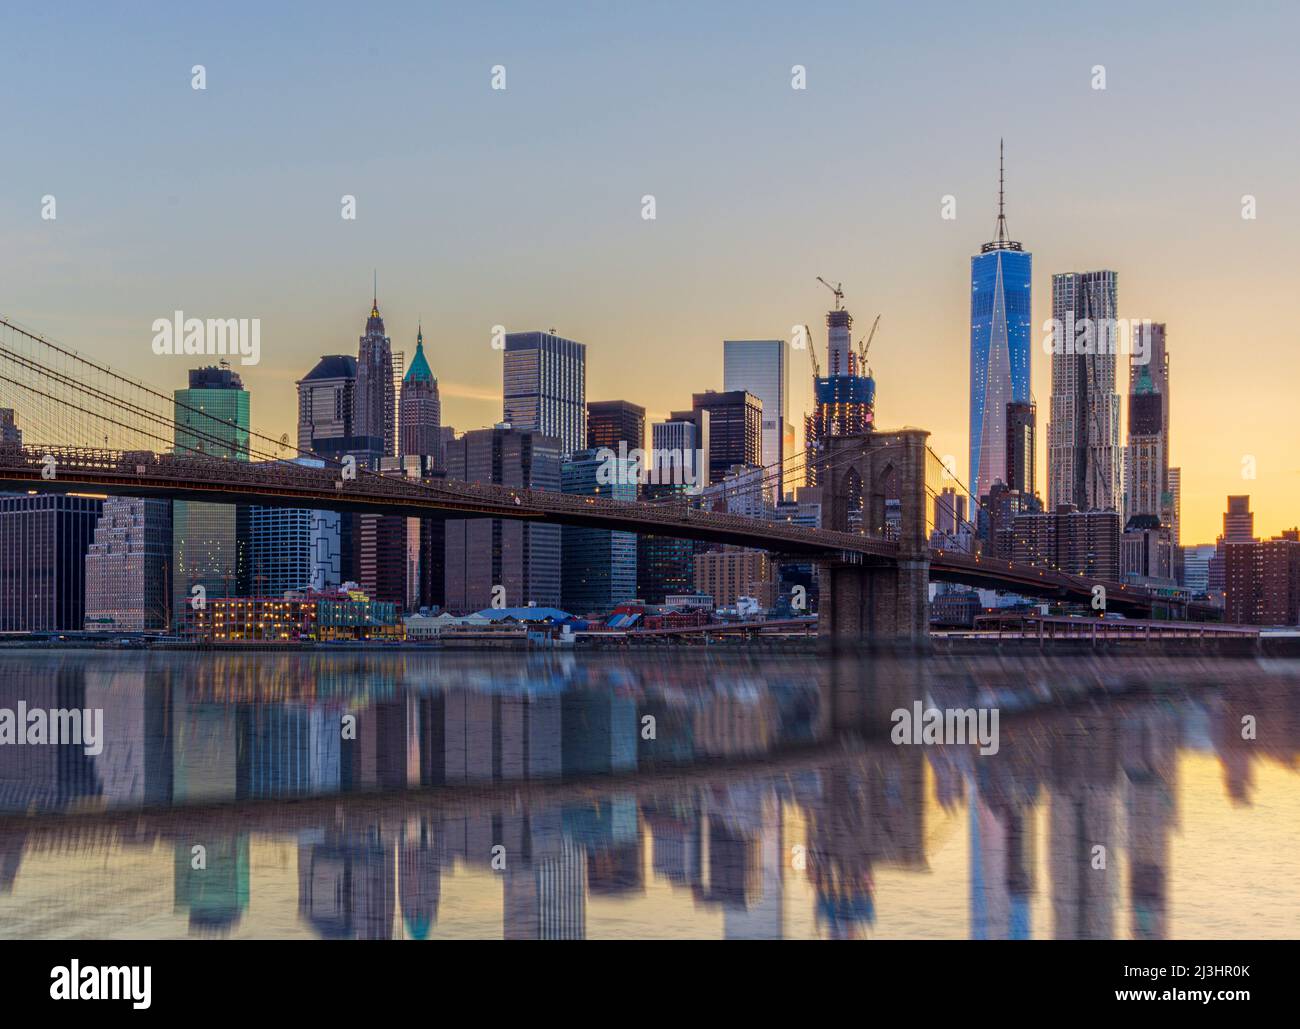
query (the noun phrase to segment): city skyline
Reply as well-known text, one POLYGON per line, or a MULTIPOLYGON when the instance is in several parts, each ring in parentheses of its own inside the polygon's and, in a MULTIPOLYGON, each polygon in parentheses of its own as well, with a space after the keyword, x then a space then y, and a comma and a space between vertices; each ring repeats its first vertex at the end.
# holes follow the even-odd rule
MULTIPOLYGON (((844 69, 848 39, 827 40, 818 16, 764 9, 764 33, 736 33, 733 19, 703 11, 689 33, 666 19, 642 26, 640 38, 562 63, 529 55, 524 38, 576 57, 541 19, 412 11, 377 19, 366 44, 392 68, 379 81, 331 80, 321 67, 351 51, 351 29, 330 26, 310 57, 290 47, 290 18, 272 14, 253 54, 232 46, 244 23, 167 15, 124 44, 126 71, 104 84, 91 57, 16 110, 15 132, 38 141, 42 161, 15 169, 0 220, 12 247, 0 261, 4 313, 169 390, 180 386, 190 363, 149 352, 150 322, 169 313, 262 318, 262 364, 239 369, 254 394, 253 422, 271 435, 296 434, 291 404, 277 400, 325 354, 352 352, 374 269, 392 346, 411 353, 419 322, 443 396, 443 422, 463 431, 500 420, 500 367, 490 330, 555 329, 590 346, 588 397, 626 397, 659 421, 701 388, 722 388, 722 340, 788 338, 791 325, 819 324, 827 303, 816 274, 841 282, 858 320, 884 315, 872 355, 880 426, 925 425, 940 453, 967 454, 968 255, 988 236, 995 140, 1005 135, 1015 233, 1035 252, 1033 392, 1044 424, 1051 364, 1040 346, 1052 275, 1073 268, 1113 268, 1123 280, 1120 316, 1167 323, 1177 370, 1170 465, 1182 469, 1182 541, 1212 540, 1225 495, 1249 492, 1268 532, 1294 524, 1300 483, 1286 446, 1283 393, 1300 364, 1273 312, 1290 297, 1285 269, 1300 208, 1287 187, 1295 161, 1250 111, 1298 74, 1279 57, 1290 13, 1261 11, 1249 40, 1224 39, 1194 7, 1173 27, 1149 13, 1125 11, 1121 25, 1076 26, 1050 11, 1023 28, 1025 73, 1040 78, 1043 92, 1010 118, 976 76, 978 40, 997 34, 1001 22, 952 9, 944 16, 962 45, 921 69, 908 59, 935 40, 895 12, 882 15, 894 46, 875 55, 871 74, 844 69), (435 29, 441 38, 483 40, 465 53, 439 51, 436 99, 413 131, 390 101, 426 78, 416 38, 435 29), (143 177, 130 174, 153 135, 122 127, 117 112, 146 101, 176 137, 143 177), (1143 138, 1151 160, 1089 161, 1087 156, 1143 138), (820 165, 801 156, 835 137, 844 160, 820 165), (1153 31, 1179 42, 1179 61, 1146 46, 1153 31), (206 58, 207 91, 190 89, 190 67, 206 58), (793 64, 807 67, 808 91, 790 89, 793 64), (342 195, 356 196, 357 221, 339 219, 342 195), (509 89, 490 89, 490 68, 505 65, 509 89), (40 198, 57 197, 58 220, 42 221, 40 198), (662 108, 634 118, 644 95, 662 96, 662 108), (641 220, 641 197, 656 195, 657 220, 641 220), (1258 197, 1258 218, 1241 218, 1242 196, 1258 197), (794 160, 752 160, 776 144, 794 160), (1090 86, 1096 63, 1109 72, 1105 91, 1090 86), (731 125, 729 161, 713 126, 731 125), (835 135, 842 119, 862 119, 863 130, 835 135), (957 219, 941 219, 941 199, 955 197, 957 219), (189 55, 197 23, 208 54, 189 55), (942 130, 916 135, 903 127, 920 122, 942 130), (1249 456, 1259 477, 1241 477, 1249 456), (89 147, 99 162, 73 159, 89 147), (1176 187, 1162 170, 1179 166, 1176 187)), ((98 13, 61 36, 41 13, 14 15, 32 44, 0 73, 5 85, 56 46, 63 62, 91 51, 98 13)), ((792 423, 810 408, 811 367, 792 353, 792 423)), ((584 28, 590 41, 621 40, 619 13, 594 11, 584 28)), ((1046 434, 1039 425, 1039 482, 1046 482, 1046 434)))
MULTIPOLYGON (((1284 124, 1286 97, 1300 94, 1300 3, 1262 0, 1241 11, 1210 0, 1064 5, 600 0, 184 5, 16 5, 4 14, 7 159, 0 189, 0 679, 0 936, 23 946, 13 993, 183 1014, 221 982, 273 989, 264 1011, 373 1013, 402 991, 423 953, 385 948, 385 969, 349 990, 360 950, 313 959, 343 990, 280 969, 198 968, 174 944, 193 940, 963 940, 964 979, 1024 1012, 1163 1001, 1200 1006, 1267 1000, 1288 964, 1258 946, 1300 936, 1300 480, 1289 418, 1300 355, 1286 323, 1300 250, 1300 145, 1284 124), (1112 940, 1067 966, 1042 945, 1014 968, 980 941, 1112 940)), ((935 970, 886 946, 889 985, 922 996, 935 970)))

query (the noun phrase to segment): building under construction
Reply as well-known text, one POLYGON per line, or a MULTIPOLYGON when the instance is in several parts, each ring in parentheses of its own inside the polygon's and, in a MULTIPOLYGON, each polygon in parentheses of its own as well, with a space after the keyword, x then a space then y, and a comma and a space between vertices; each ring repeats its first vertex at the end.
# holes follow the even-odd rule
POLYGON ((808 486, 816 485, 819 453, 828 437, 870 432, 873 428, 875 385, 865 359, 871 342, 870 336, 859 351, 854 351, 851 334, 853 317, 843 306, 843 293, 838 284, 834 286, 820 279, 835 295, 835 308, 827 313, 828 347, 828 376, 821 376, 814 354, 814 411, 805 417, 804 431, 807 454, 806 477, 808 486))

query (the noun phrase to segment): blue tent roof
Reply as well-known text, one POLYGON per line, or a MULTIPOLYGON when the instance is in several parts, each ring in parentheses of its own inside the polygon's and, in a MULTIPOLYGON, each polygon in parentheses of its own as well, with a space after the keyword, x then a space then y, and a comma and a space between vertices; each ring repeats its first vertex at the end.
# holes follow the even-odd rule
POLYGON ((510 619, 518 621, 546 621, 563 622, 573 620, 574 616, 557 608, 536 606, 523 606, 498 609, 490 608, 476 612, 477 615, 495 621, 510 619))

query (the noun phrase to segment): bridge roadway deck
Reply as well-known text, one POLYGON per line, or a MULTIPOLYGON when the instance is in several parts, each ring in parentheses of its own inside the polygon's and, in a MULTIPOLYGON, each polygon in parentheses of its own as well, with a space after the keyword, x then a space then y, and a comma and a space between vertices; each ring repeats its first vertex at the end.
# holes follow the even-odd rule
MULTIPOLYGON (((815 561, 885 564, 898 560, 899 548, 895 541, 871 535, 833 531, 691 508, 686 501, 629 502, 480 483, 422 481, 362 471, 353 479, 341 479, 338 467, 315 468, 288 462, 247 462, 199 456, 11 444, 0 446, 0 481, 46 492, 108 494, 220 503, 247 503, 442 518, 491 517, 658 535, 766 549, 781 555, 815 561)), ((1063 600, 1089 601, 1097 584, 1106 588, 1107 609, 1144 614, 1166 599, 1120 582, 1090 579, 1036 567, 936 548, 930 554, 930 578, 1063 600)), ((1192 605, 1190 614, 1203 617, 1202 605, 1192 605)))

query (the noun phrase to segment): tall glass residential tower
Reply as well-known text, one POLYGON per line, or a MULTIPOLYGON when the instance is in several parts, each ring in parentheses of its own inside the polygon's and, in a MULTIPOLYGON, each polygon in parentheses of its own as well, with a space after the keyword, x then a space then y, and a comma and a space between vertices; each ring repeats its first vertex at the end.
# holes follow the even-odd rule
POLYGON ((1004 212, 1004 196, 1000 145, 999 201, 996 239, 981 246, 981 253, 971 258, 971 307, 969 485, 973 489, 972 512, 979 498, 987 494, 995 481, 1006 481, 1007 403, 1029 403, 1030 387, 1032 318, 1031 309, 1032 255, 1009 237, 1004 212))

